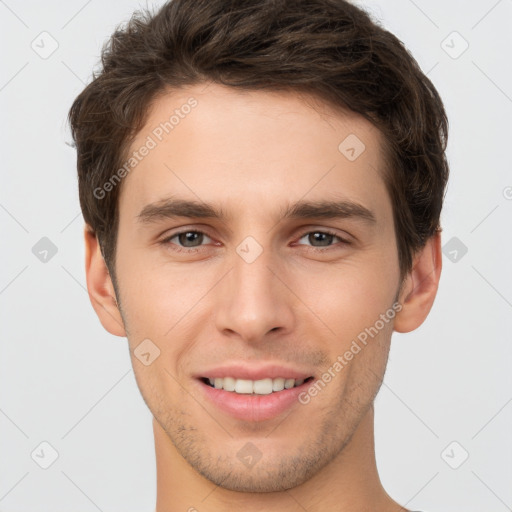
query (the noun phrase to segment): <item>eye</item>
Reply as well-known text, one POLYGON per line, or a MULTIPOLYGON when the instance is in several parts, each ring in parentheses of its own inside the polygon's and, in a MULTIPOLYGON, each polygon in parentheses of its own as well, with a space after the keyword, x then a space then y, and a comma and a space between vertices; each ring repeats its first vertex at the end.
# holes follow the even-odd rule
POLYGON ((162 240, 162 244, 172 244, 178 247, 173 249, 179 251, 185 249, 192 249, 200 247, 205 237, 211 241, 212 241, 210 237, 201 231, 189 230, 176 233, 162 240), (178 243, 171 242, 176 239, 178 243))
MULTIPOLYGON (((208 235, 201 231, 193 230, 185 230, 171 235, 162 240, 161 244, 168 246, 172 246, 171 249, 178 252, 196 252, 206 243, 212 242, 212 240, 208 235)), ((300 242, 305 238, 311 245, 310 250, 317 250, 323 252, 336 245, 334 242, 337 240, 343 245, 349 245, 350 242, 331 231, 315 230, 317 231, 306 231, 300 237, 297 245, 308 245, 300 242)))
POLYGON ((335 233, 330 231, 324 231, 319 230, 315 231, 310 231, 305 233, 301 235, 299 241, 306 238, 308 242, 313 244, 317 243, 319 245, 313 245, 312 248, 316 249, 324 247, 331 247, 334 239, 338 239, 342 244, 350 244, 350 242, 341 237, 335 233))

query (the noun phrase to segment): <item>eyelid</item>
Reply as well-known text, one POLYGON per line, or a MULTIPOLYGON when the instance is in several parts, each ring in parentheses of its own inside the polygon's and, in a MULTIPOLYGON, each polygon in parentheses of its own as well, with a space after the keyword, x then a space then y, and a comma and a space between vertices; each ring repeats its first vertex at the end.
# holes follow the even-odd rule
POLYGON ((298 238, 299 240, 308 234, 315 233, 321 233, 329 235, 337 238, 343 242, 347 244, 351 243, 349 236, 344 236, 340 234, 334 230, 329 228, 310 228, 305 230, 300 234, 298 238))
MULTIPOLYGON (((190 233, 196 233, 204 235, 213 241, 215 239, 209 235, 207 231, 203 229, 191 228, 186 228, 166 235, 161 239, 160 243, 165 244, 169 243, 171 239, 183 234, 190 233)), ((175 244, 172 245, 177 245, 180 249, 189 250, 200 249, 203 245, 196 247, 192 247, 188 248, 175 244)))

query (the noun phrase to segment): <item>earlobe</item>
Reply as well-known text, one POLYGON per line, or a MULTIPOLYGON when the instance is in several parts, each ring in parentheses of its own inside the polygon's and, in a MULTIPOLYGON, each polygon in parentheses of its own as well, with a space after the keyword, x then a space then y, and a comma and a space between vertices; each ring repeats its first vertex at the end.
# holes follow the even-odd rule
POLYGON ((126 337, 125 329, 123 325, 123 321, 117 303, 115 293, 111 278, 101 252, 97 237, 90 227, 86 225, 84 230, 85 252, 85 264, 87 287, 90 300, 93 307, 101 323, 106 330, 112 334, 117 336, 126 337))
POLYGON ((395 318, 394 330, 402 333, 409 332, 417 328, 424 322, 430 311, 437 293, 442 266, 441 237, 441 233, 439 231, 428 240, 423 248, 415 255, 412 269, 407 277, 399 299, 402 308, 395 318))

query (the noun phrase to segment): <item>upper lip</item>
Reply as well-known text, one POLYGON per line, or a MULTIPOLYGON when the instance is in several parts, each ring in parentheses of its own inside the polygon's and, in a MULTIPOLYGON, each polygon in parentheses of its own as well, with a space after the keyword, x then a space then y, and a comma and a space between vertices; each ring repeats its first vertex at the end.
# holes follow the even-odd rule
POLYGON ((197 378, 217 378, 232 377, 236 379, 257 380, 261 380, 267 378, 276 379, 274 378, 296 379, 294 380, 305 379, 312 376, 313 374, 277 364, 268 364, 257 366, 253 365, 249 367, 246 362, 238 364, 231 364, 207 369, 197 375, 197 378))

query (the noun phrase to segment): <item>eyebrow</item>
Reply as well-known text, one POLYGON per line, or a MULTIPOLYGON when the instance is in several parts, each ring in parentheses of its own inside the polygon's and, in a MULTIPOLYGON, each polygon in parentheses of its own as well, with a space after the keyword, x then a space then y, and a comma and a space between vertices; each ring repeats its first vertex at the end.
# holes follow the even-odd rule
MULTIPOLYGON (((326 200, 308 201, 300 201, 287 205, 281 212, 281 220, 288 219, 340 219, 351 218, 371 224, 376 223, 376 217, 374 213, 363 205, 349 200, 331 201, 326 200)), ((218 219, 224 221, 229 217, 224 210, 211 204, 200 201, 168 198, 145 206, 137 216, 138 223, 153 223, 164 219, 185 218, 218 219)))

